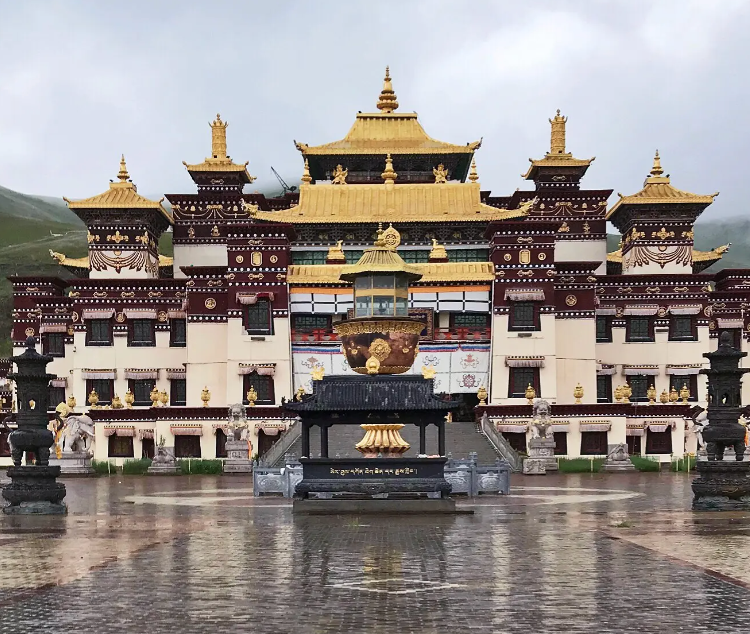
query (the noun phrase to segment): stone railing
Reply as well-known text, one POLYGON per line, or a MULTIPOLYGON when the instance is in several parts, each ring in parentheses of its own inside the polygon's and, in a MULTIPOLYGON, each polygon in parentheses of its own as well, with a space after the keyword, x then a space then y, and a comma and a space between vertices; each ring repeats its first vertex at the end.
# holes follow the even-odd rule
POLYGON ((508 495, 510 491, 510 478, 511 466, 505 460, 497 459, 494 465, 477 465, 476 453, 471 452, 468 459, 450 459, 445 468, 445 478, 452 486, 451 494, 464 494, 470 497, 475 497, 481 494, 499 494, 508 495))
POLYGON ((295 421, 282 433, 277 441, 273 444, 269 450, 260 457, 259 463, 258 467, 270 467, 281 462, 284 456, 295 442, 300 438, 302 424, 295 421))
POLYGON ((254 496, 274 494, 281 494, 284 498, 289 498, 293 497, 296 484, 302 480, 302 465, 298 462, 294 456, 288 456, 284 467, 277 468, 271 467, 256 466, 253 471, 253 492, 254 496))
POLYGON ((521 472, 523 467, 523 460, 519 454, 513 449, 509 443, 495 427, 488 417, 485 414, 480 420, 480 429, 501 456, 506 460, 510 467, 515 472, 521 472))

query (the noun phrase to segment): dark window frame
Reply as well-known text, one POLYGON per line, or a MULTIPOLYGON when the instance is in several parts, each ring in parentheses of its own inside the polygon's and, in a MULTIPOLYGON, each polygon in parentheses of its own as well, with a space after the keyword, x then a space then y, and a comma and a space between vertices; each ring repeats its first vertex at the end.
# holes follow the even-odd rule
POLYGON ((44 333, 42 336, 42 344, 43 354, 55 357, 65 357, 65 339, 66 333, 58 332, 51 333, 44 333))
POLYGON ((110 404, 114 394, 114 379, 86 379, 86 396, 87 400, 89 395, 93 389, 95 389, 99 398, 98 405, 110 404), (106 384, 108 386, 106 392, 100 388, 106 384))
POLYGON ((626 342, 655 342, 654 331, 654 318, 646 316, 629 316, 626 322, 626 342), (643 334, 643 325, 646 324, 646 334, 643 334), (634 328, 637 323, 638 327, 634 328))
POLYGON ((186 406, 186 379, 182 378, 178 379, 170 379, 170 406, 186 406))
POLYGON ((273 335, 273 320, 272 305, 270 300, 266 298, 260 298, 253 304, 248 304, 243 312, 243 318, 245 331, 249 334, 264 335, 273 335))
POLYGON ((652 432, 650 429, 646 431, 646 455, 673 454, 672 430, 669 426, 665 432, 652 432))
POLYGON ((187 341, 187 321, 183 318, 177 318, 175 319, 170 319, 170 347, 186 347, 187 341))
POLYGON ((510 302, 509 331, 540 331, 539 303, 531 301, 510 302), (531 319, 527 318, 530 310, 531 319))
POLYGON ((134 458, 134 440, 132 436, 118 436, 115 434, 108 437, 108 457, 113 458, 134 458))
POLYGON ((258 398, 255 402, 256 405, 275 405, 274 376, 268 375, 260 375, 256 372, 251 373, 243 375, 243 386, 242 403, 248 406, 247 394, 251 385, 255 387, 258 398))
POLYGON ((613 398, 612 375, 597 375, 597 403, 609 403, 613 402, 613 398))
POLYGON ((530 383, 535 390, 537 399, 541 397, 540 380, 540 369, 537 367, 524 367, 520 368, 509 368, 508 398, 525 398, 525 391, 530 383), (522 389, 519 392, 514 389, 519 387, 523 383, 522 389))
POLYGON ((113 345, 112 319, 92 319, 86 321, 86 346, 99 346, 101 347, 113 345), (106 334, 106 339, 102 337, 106 334))
POLYGON ((688 389, 690 392, 689 402, 698 402, 698 374, 691 374, 689 375, 670 375, 670 390, 674 386, 679 395, 679 393, 683 384, 687 384, 688 389))
POLYGON ((48 411, 54 411, 57 406, 62 402, 66 402, 66 395, 64 387, 52 386, 50 385, 48 388, 48 402, 47 407, 48 411))
POLYGON ((697 323, 694 315, 675 315, 670 318, 669 333, 669 341, 697 341, 697 323))
POLYGON ((596 315, 596 343, 608 343, 613 341, 612 326, 612 317, 605 315, 596 315))
POLYGON ((156 320, 150 319, 130 319, 128 325, 128 347, 155 347, 155 328, 156 320))
POLYGON ((175 443, 175 458, 201 458, 201 436, 183 435, 178 435, 174 437, 175 443), (194 449, 191 453, 190 449, 194 449))
POLYGON ((307 314, 292 314, 292 331, 299 333, 312 333, 319 330, 330 331, 332 327, 332 317, 328 315, 307 314))
POLYGON ((156 379, 128 379, 128 385, 130 390, 134 396, 133 406, 137 406, 142 407, 147 406, 151 406, 152 402, 150 398, 150 394, 156 384, 156 379), (145 390, 148 385, 148 391, 145 390), (138 398, 144 396, 145 394, 145 398, 138 398))
POLYGON ((648 402, 647 391, 652 384, 654 384, 654 377, 650 375, 638 374, 626 376, 626 383, 630 386, 632 393, 629 399, 632 402, 648 402))
POLYGON ((581 441, 580 456, 606 456, 608 453, 608 432, 604 431, 599 432, 581 432, 581 441))
POLYGON ((490 315, 487 313, 479 313, 466 312, 462 313, 450 313, 450 329, 485 330, 490 328, 490 315), (467 322, 475 321, 477 323, 457 323, 465 320, 467 322))

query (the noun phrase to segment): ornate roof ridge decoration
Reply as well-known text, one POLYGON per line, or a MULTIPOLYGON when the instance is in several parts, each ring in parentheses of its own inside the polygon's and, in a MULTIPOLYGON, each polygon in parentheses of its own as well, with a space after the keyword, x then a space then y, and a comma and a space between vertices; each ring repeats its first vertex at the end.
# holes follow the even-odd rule
MULTIPOLYGON (((726 244, 715 248, 709 251, 702 251, 692 248, 693 273, 699 273, 718 261, 722 259, 724 254, 730 249, 731 243, 726 244)), ((606 259, 608 263, 617 264, 622 265, 623 259, 622 248, 608 253, 606 259)))
POLYGON ((344 187, 327 183, 301 184, 299 203, 287 209, 269 212, 259 211, 255 214, 255 219, 279 223, 302 224, 326 223, 425 222, 443 223, 448 222, 488 222, 526 217, 537 199, 532 199, 511 210, 493 207, 480 202, 480 183, 447 182, 436 187, 434 183, 379 183, 357 184, 344 187))
POLYGON ((539 167, 587 167, 595 160, 595 156, 589 159, 577 159, 573 157, 572 153, 566 152, 566 127, 567 117, 560 114, 560 109, 558 109, 554 118, 549 120, 551 127, 551 132, 550 151, 545 154, 544 158, 536 160, 529 158, 531 164, 526 173, 522 175, 523 179, 532 180, 539 167))
POLYGON ((635 194, 624 196, 618 192, 619 200, 614 204, 607 214, 607 220, 623 205, 685 204, 699 204, 705 206, 711 204, 719 193, 707 195, 699 195, 678 189, 671 185, 669 174, 664 177, 658 150, 656 151, 652 168, 649 176, 645 179, 643 188, 635 194))
MULTIPOLYGON (((411 265, 423 275, 419 283, 457 282, 488 283, 494 281, 495 277, 494 265, 490 262, 444 262, 442 263, 420 263, 411 265)), ((343 284, 339 277, 344 265, 322 264, 320 265, 290 265, 287 274, 287 280, 290 285, 313 284, 343 284)))
MULTIPOLYGON (((49 250, 50 255, 59 265, 71 270, 90 270, 90 263, 88 255, 80 258, 71 258, 62 253, 49 250)), ((159 254, 159 268, 173 266, 174 262, 174 258, 166 255, 159 254)))
POLYGON ((436 140, 428 135, 419 123, 417 113, 396 113, 399 104, 393 89, 388 66, 377 106, 380 112, 374 113, 358 113, 354 123, 345 137, 340 140, 316 146, 311 146, 295 141, 295 146, 306 157, 312 155, 335 155, 350 154, 354 155, 390 153, 394 155, 425 154, 471 154, 481 146, 481 140, 461 145, 456 145, 436 140))
POLYGON ((228 126, 228 122, 222 121, 218 113, 215 120, 210 125, 212 132, 212 155, 199 164, 189 164, 183 160, 183 163, 189 172, 243 172, 247 179, 248 184, 254 182, 257 178, 250 175, 247 168, 249 161, 242 164, 235 164, 229 155, 227 155, 226 130, 228 126))
POLYGON ((73 200, 63 197, 70 210, 83 209, 152 209, 159 210, 166 219, 173 225, 172 215, 162 206, 163 197, 157 201, 151 200, 137 193, 137 188, 130 178, 127 168, 124 155, 121 155, 120 166, 116 181, 110 182, 109 189, 102 193, 85 199, 73 200))

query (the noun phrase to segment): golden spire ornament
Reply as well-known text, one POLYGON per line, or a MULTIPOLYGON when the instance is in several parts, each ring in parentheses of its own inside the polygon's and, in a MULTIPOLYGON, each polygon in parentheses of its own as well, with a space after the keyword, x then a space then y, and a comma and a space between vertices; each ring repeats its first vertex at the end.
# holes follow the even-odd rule
POLYGON ((117 177, 122 183, 127 182, 130 178, 126 165, 124 154, 121 154, 120 167, 117 177))
POLYGON ((395 93, 393 89, 389 71, 389 66, 386 66, 384 84, 377 103, 377 108, 384 113, 391 113, 397 109, 399 105, 395 93))
POLYGON ((550 154, 555 155, 565 154, 566 146, 566 130, 565 125, 568 118, 560 115, 560 109, 557 108, 556 115, 553 119, 549 119, 551 126, 551 133, 550 154))
POLYGON ((217 159, 227 159, 226 129, 228 125, 228 123, 221 120, 220 114, 217 113, 216 118, 213 122, 209 124, 212 130, 212 158, 217 159))
POLYGON ((468 178, 472 183, 478 182, 479 178, 477 171, 475 159, 472 158, 472 161, 470 171, 468 178))
POLYGON ((301 176, 301 181, 305 183, 311 183, 313 179, 310 174, 309 167, 309 162, 307 157, 304 162, 304 168, 302 178, 301 176))
POLYGON ((390 152, 388 153, 386 159, 386 166, 384 171, 381 175, 381 178, 383 178, 386 185, 393 185, 398 175, 393 168, 393 163, 390 152))
POLYGON ((659 152, 657 148, 655 155, 652 169, 650 173, 652 177, 661 177, 664 171, 661 165, 659 152))

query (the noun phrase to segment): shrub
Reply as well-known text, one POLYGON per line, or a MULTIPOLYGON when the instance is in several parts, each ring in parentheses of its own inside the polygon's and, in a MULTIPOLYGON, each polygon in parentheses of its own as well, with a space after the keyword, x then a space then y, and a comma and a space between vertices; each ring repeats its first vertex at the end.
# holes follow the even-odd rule
POLYGON ((182 459, 177 462, 180 471, 183 475, 198 474, 221 474, 223 469, 223 464, 222 460, 216 459, 182 459))
POLYGON ((146 473, 152 462, 151 459, 145 458, 144 459, 132 460, 127 460, 123 463, 122 472, 125 475, 142 475, 146 473))
POLYGON ((634 455, 629 458, 638 471, 647 472, 656 472, 660 471, 660 463, 656 460, 652 458, 634 455))
POLYGON ((565 458, 561 458, 558 463, 559 465, 559 471, 562 473, 580 473, 599 472, 604 462, 604 458, 575 458, 571 459, 565 458))
POLYGON ((682 471, 683 472, 691 471, 695 470, 696 466, 696 456, 692 455, 688 455, 681 458, 676 459, 672 460, 671 467, 671 471, 678 472, 682 471))
POLYGON ((117 473, 117 468, 115 463, 108 461, 92 460, 92 467, 97 475, 113 475, 117 473))

